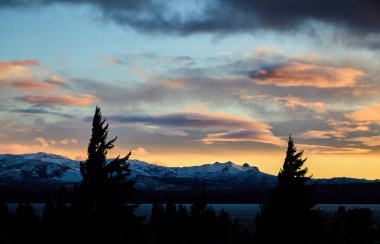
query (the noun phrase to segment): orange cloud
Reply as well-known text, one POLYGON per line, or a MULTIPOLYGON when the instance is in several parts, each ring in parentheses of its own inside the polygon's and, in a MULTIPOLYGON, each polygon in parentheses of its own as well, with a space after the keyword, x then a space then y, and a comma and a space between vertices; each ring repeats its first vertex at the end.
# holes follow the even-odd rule
POLYGON ((294 108, 299 107, 310 109, 320 113, 323 112, 325 112, 326 108, 326 104, 325 104, 321 102, 308 102, 298 97, 288 96, 290 97, 275 97, 274 100, 278 102, 282 105, 286 107, 294 108))
POLYGON ((36 60, 21 60, 17 61, 3 62, 0 61, 0 67, 2 63, 8 63, 13 65, 22 66, 38 66, 39 64, 40 63, 36 60))
POLYGON ((30 66, 38 66, 39 62, 35 60, 23 60, 19 61, 0 61, 0 81, 2 85, 6 85, 10 86, 24 90, 43 89, 50 89, 62 84, 64 82, 57 76, 53 76, 43 81, 42 82, 43 77, 37 72, 33 71, 30 66))
POLYGON ((265 46, 261 46, 256 48, 253 50, 253 54, 255 57, 258 53, 259 55, 262 54, 270 54, 274 53, 277 54, 282 53, 282 50, 280 48, 276 47, 265 46))
POLYGON ((265 95, 258 95, 254 96, 250 95, 241 95, 240 98, 242 100, 255 100, 253 99, 259 100, 263 100, 267 98, 269 96, 265 95))
MULTIPOLYGON (((69 150, 67 149, 50 146, 51 147, 45 147, 37 142, 33 145, 15 144, 0 144, 0 154, 23 154, 41 152, 47 152, 74 158, 83 153, 79 150, 80 151, 69 150)), ((81 157, 84 158, 84 156, 81 157)))
POLYGON ((372 147, 379 146, 380 146, 380 136, 369 136, 367 137, 359 137, 348 139, 347 140, 347 141, 360 142, 364 145, 372 147))
POLYGON ((321 154, 362 154, 370 152, 372 150, 360 148, 350 148, 342 147, 344 148, 326 146, 316 145, 304 144, 299 145, 300 148, 307 150, 308 153, 321 154))
POLYGON ((380 103, 378 103, 372 105, 346 114, 345 117, 349 118, 355 121, 360 121, 364 122, 375 123, 380 124, 380 103))
POLYGON ((320 139, 335 138, 342 139, 346 138, 349 133, 354 132, 366 132, 370 130, 369 126, 368 128, 368 123, 359 122, 345 121, 340 121, 332 119, 331 119, 327 121, 327 122, 331 129, 327 130, 310 130, 303 133, 299 135, 299 137, 308 139, 312 138, 316 139, 320 139))
POLYGON ((54 87, 54 85, 46 83, 39 82, 35 80, 31 79, 21 79, 23 80, 18 80, 12 83, 12 87, 13 86, 17 88, 26 89, 24 90, 39 89, 50 88, 54 87))
POLYGON ((137 148, 133 149, 132 151, 132 155, 135 156, 144 156, 150 153, 149 152, 147 149, 140 147, 137 148))
MULTIPOLYGON (((78 143, 77 139, 72 139, 66 138, 60 141, 58 143, 65 145, 70 144, 76 144, 78 143)), ((55 143, 53 144, 57 143, 56 141, 52 141, 55 143)))
POLYGON ((56 75, 54 75, 52 76, 46 80, 45 81, 46 83, 56 85, 62 85, 63 81, 64 80, 60 79, 62 78, 56 75))
POLYGON ((276 145, 279 146, 284 146, 285 142, 281 139, 273 135, 270 130, 263 128, 258 128, 254 130, 245 130, 231 131, 223 133, 217 133, 209 134, 204 138, 200 140, 206 144, 211 144, 217 142, 246 142, 248 141, 253 142, 257 142, 276 145))
POLYGON ((0 61, 0 71, 2 71, 12 68, 10 67, 19 66, 38 66, 39 64, 40 63, 36 60, 20 60, 18 61, 0 61))
POLYGON ((65 145, 69 143, 74 143, 76 144, 76 139, 64 139, 60 141, 52 140, 48 140, 44 138, 40 137, 38 137, 34 139, 34 143, 26 145, 22 144, 12 143, 14 144, 0 144, 0 153, 21 154, 29 153, 44 152, 57 153, 65 155, 70 155, 72 152, 68 150, 61 148, 55 146, 60 145, 65 145), (67 141, 68 143, 64 143, 67 141))
POLYGON ((85 106, 93 104, 97 102, 99 100, 94 95, 88 94, 80 94, 73 96, 75 95, 67 94, 58 94, 55 96, 29 96, 21 97, 20 100, 25 101, 23 102, 42 104, 58 105, 71 106, 85 106))
POLYGON ((37 66, 39 65, 38 61, 34 60, 23 60, 19 61, 0 61, 0 80, 16 80, 20 79, 31 78, 32 74, 29 66, 37 66))
POLYGON ((284 141, 278 137, 274 136, 271 131, 271 126, 252 118, 244 117, 237 115, 218 112, 212 112, 200 111, 196 112, 185 111, 180 111, 175 113, 150 115, 121 115, 107 116, 112 121, 123 123, 138 123, 143 124, 147 127, 155 126, 161 128, 169 128, 172 130, 195 130, 206 133, 206 137, 199 140, 198 141, 209 144, 216 142, 224 142, 253 141, 277 145, 280 146, 285 145, 284 141))
POLYGON ((178 78, 178 79, 165 80, 162 84, 163 87, 168 89, 171 90, 179 90, 185 87, 186 82, 182 79, 178 78))
POLYGON ((343 139, 341 138, 346 138, 348 133, 353 132, 362 132, 369 131, 369 126, 360 125, 359 126, 351 127, 345 127, 347 126, 339 127, 335 127, 331 130, 325 130, 327 131, 319 130, 310 130, 299 135, 302 138, 308 138, 306 139, 315 138, 321 139, 332 138, 338 138, 343 139))
POLYGON ((262 69, 250 76, 256 83, 266 85, 270 84, 273 85, 286 87, 297 86, 307 86, 323 88, 340 87, 351 87, 355 85, 358 78, 364 75, 364 72, 358 69, 348 68, 341 68, 329 66, 323 66, 311 64, 294 63, 291 63, 272 69, 262 69))
POLYGON ((63 80, 57 75, 46 74, 45 70, 41 69, 41 67, 37 70, 32 69, 31 66, 39 66, 39 62, 35 60, 21 60, 19 61, 0 61, 0 85, 17 88, 27 94, 20 97, 19 100, 29 103, 38 104, 45 104, 69 106, 86 106, 94 103, 98 101, 96 97, 90 94, 71 94, 55 89, 63 86, 63 80))
POLYGON ((55 140, 45 140, 47 139, 40 137, 38 137, 34 139, 35 143, 37 143, 37 145, 43 148, 47 148, 51 146, 57 145, 61 144, 59 145, 77 144, 78 143, 77 139, 72 139, 66 138, 59 141, 55 140))
POLYGON ((34 141, 40 146, 40 147, 45 148, 49 147, 50 145, 48 141, 41 137, 37 137, 37 139, 36 137, 34 141))
POLYGON ((311 139, 309 138, 317 139, 324 139, 331 138, 331 131, 312 130, 311 130, 309 130, 299 135, 300 139, 301 138, 311 139))

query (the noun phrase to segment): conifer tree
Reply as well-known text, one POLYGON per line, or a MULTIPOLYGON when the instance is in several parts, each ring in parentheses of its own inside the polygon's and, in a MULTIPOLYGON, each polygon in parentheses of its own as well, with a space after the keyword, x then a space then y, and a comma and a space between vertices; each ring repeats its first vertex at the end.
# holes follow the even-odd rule
POLYGON ((152 205, 151 215, 150 224, 152 226, 156 227, 162 225, 164 219, 165 211, 163 204, 160 203, 156 201, 154 201, 152 205))
POLYGON ((112 149, 117 138, 117 137, 107 142, 108 132, 108 125, 105 120, 102 119, 102 115, 99 107, 96 107, 95 113, 93 118, 92 127, 92 133, 88 148, 88 157, 86 161, 80 163, 80 171, 82 176, 82 180, 77 193, 79 199, 79 203, 89 211, 106 209, 107 211, 116 210, 124 205, 128 197, 132 195, 134 191, 134 181, 126 180, 126 177, 130 175, 129 163, 127 161, 132 153, 130 151, 125 157, 121 158, 119 156, 110 162, 106 161, 108 151, 112 149))
POLYGON ((75 235, 78 235, 81 241, 90 242, 107 241, 113 243, 123 239, 127 232, 131 241, 136 236, 141 223, 140 219, 134 215, 134 210, 137 205, 128 205, 127 202, 135 191, 134 185, 134 181, 127 179, 130 174, 129 164, 127 161, 132 153, 130 152, 123 158, 118 157, 111 161, 107 160, 107 154, 113 147, 117 137, 108 141, 108 125, 102 115, 99 107, 96 108, 92 123, 92 132, 87 152, 88 156, 86 161, 80 163, 80 172, 82 176, 82 180, 79 186, 74 193, 73 205, 75 220, 77 226, 75 235))
POLYGON ((174 225, 177 217, 177 209, 174 200, 171 195, 170 195, 168 191, 166 194, 165 215, 165 216, 167 224, 172 225, 174 225))
POLYGON ((320 211, 312 209, 316 204, 309 198, 315 185, 305 184, 312 176, 307 176, 308 168, 303 166, 307 158, 303 158, 304 150, 297 151, 292 136, 289 135, 288 146, 284 163, 278 175, 278 182, 276 187, 272 189, 267 203, 261 206, 261 212, 256 219, 256 232, 259 239, 266 242, 297 242, 306 243, 311 239, 316 238, 314 234, 323 228, 323 218, 320 211))

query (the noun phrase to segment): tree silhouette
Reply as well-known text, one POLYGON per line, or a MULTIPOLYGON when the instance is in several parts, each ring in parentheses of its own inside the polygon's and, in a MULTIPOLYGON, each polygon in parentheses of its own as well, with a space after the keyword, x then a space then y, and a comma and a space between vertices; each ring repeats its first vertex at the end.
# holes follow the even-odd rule
POLYGON ((292 136, 289 136, 287 152, 283 166, 278 175, 278 182, 276 187, 271 190, 267 203, 261 206, 261 212, 256 219, 256 232, 259 240, 267 242, 294 242, 306 243, 317 238, 314 234, 323 230, 324 220, 320 211, 312 209, 316 204, 309 198, 315 185, 308 185, 304 184, 311 178, 307 176, 308 168, 303 166, 307 158, 302 158, 304 150, 297 151, 292 136))
POLYGON ((154 201, 152 205, 151 215, 150 224, 151 225, 155 227, 159 226, 163 223, 165 214, 165 210, 163 204, 160 203, 156 201, 154 201))
POLYGON ((174 226, 177 219, 177 209, 174 200, 170 194, 168 193, 170 192, 166 192, 166 196, 165 213, 165 221, 167 222, 168 226, 174 226))
POLYGON ((13 224, 13 222, 11 218, 11 213, 10 215, 8 207, 6 203, 0 200, 0 242, 3 243, 11 243, 9 235, 10 234, 10 230, 12 230, 13 224))
POLYGON ((132 232, 140 222, 133 213, 136 205, 128 205, 127 202, 135 191, 134 185, 134 181, 125 178, 130 175, 129 163, 127 161, 132 153, 130 152, 123 158, 118 157, 111 161, 106 160, 108 151, 112 149, 117 137, 107 142, 108 132, 108 124, 102 118, 100 108, 96 107, 92 123, 92 133, 88 148, 88 157, 86 161, 80 163, 80 172, 82 176, 82 180, 74 195, 73 206, 75 210, 75 215, 78 219, 77 225, 80 225, 79 232, 85 242, 94 241, 99 241, 99 238, 116 241, 121 239, 128 228, 132 232))
POLYGON ((16 229, 13 230, 15 235, 15 243, 25 243, 31 240, 37 240, 39 236, 40 220, 34 208, 30 203, 27 202, 23 203, 19 203, 15 215, 16 229))
POLYGON ((126 180, 126 177, 130 175, 129 163, 127 161, 132 153, 130 152, 123 158, 118 157, 110 162, 106 161, 108 151, 113 148, 117 137, 107 142, 108 132, 108 124, 102 118, 101 112, 99 107, 96 107, 95 113, 92 124, 92 133, 88 149, 88 157, 86 161, 80 163, 80 170, 82 178, 78 191, 80 199, 81 207, 86 207, 90 210, 100 210, 104 209, 111 210, 123 206, 127 198, 135 191, 134 186, 134 181, 126 180))
POLYGON ((350 243, 354 244, 356 243, 365 244, 374 243, 376 231, 374 227, 374 223, 372 219, 372 211, 368 208, 355 208, 346 210, 345 206, 340 206, 334 217, 331 222, 330 227, 328 230, 330 235, 330 239, 336 242, 333 243, 350 243))

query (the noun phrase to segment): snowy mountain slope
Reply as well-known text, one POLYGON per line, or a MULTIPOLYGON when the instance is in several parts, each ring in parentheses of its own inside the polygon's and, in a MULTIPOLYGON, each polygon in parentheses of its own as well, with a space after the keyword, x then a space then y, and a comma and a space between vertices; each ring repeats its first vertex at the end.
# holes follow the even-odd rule
POLYGON ((78 162, 61 156, 43 153, 38 153, 34 154, 14 155, 8 154, 0 155, 0 182, 2 185, 7 184, 11 185, 14 184, 26 182, 31 183, 35 182, 46 183, 46 181, 67 183, 72 182, 78 182, 79 178, 79 164, 78 162))
MULTIPOLYGON (((197 188, 205 186, 210 189, 227 189, 247 187, 270 187, 276 184, 277 179, 276 176, 260 172, 258 168, 246 164, 242 165, 237 165, 231 162, 221 163, 207 164, 199 166, 185 167, 165 167, 152 164, 137 160, 130 160, 131 178, 136 180, 136 186, 138 189, 161 190, 183 190, 197 188)), ((15 186, 29 187, 42 186, 65 186, 72 187, 75 183, 79 183, 81 179, 79 168, 79 161, 75 161, 68 158, 57 155, 44 153, 16 155, 6 154, 0 155, 0 186, 4 187, 15 186)), ((326 184, 332 183, 337 184, 368 182, 368 180, 345 178, 334 178, 332 179, 322 179, 319 183, 326 184)))

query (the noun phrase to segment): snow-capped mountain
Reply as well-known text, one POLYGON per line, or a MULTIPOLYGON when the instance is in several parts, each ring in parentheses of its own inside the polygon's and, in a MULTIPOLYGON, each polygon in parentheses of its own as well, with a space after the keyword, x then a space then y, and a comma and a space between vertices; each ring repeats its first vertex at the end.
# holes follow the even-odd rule
POLYGON ((29 183, 75 183, 80 179, 79 166, 79 162, 58 155, 43 153, 38 153, 34 154, 28 154, 18 155, 6 154, 0 155, 0 185, 11 185, 28 182, 29 183))
MULTIPOLYGON (((225 188, 263 186, 270 186, 276 183, 276 177, 260 172, 257 167, 252 167, 247 164, 241 166, 230 162, 222 163, 206 164, 201 166, 183 167, 165 167, 152 164, 137 160, 129 160, 131 172, 130 178, 136 180, 136 186, 141 189, 159 189, 163 190, 170 189, 189 189, 204 186, 221 189, 225 188)), ((6 187, 19 186, 27 187, 62 186, 72 186, 76 183, 79 183, 81 179, 79 168, 79 161, 75 161, 65 157, 57 155, 44 153, 14 155, 8 154, 0 155, 0 186, 6 187)))
MULTIPOLYGON (((268 174, 262 172, 256 167, 245 164, 241 166, 231 162, 221 163, 207 164, 199 166, 185 167, 167 167, 151 164, 137 160, 129 160, 131 172, 131 178, 136 180, 136 187, 140 189, 161 190, 170 190, 168 189, 182 190, 198 188, 204 186, 210 189, 228 189, 248 187, 270 187, 276 184, 277 179, 276 176, 268 174)), ((71 187, 80 182, 81 178, 79 167, 79 162, 62 156, 44 153, 18 155, 6 154, 0 155, 0 187, 49 187, 64 186, 71 187)), ((350 183, 367 182, 367 180, 344 178, 334 178, 332 179, 322 179, 320 182, 324 184, 332 183, 336 184, 343 183, 350 183)))

